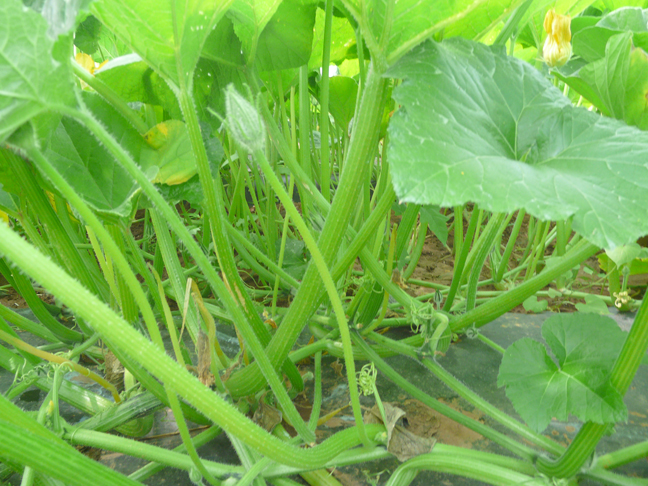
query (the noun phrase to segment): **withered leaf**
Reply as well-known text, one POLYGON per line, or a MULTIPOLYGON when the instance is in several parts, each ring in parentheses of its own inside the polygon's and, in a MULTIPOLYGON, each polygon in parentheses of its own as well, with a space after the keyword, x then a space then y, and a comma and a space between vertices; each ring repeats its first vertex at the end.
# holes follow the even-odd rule
MULTIPOLYGON (((383 405, 387 422, 384 424, 387 431, 387 443, 391 442, 392 432, 397 423, 400 418, 406 415, 406 412, 388 402, 384 402, 383 405)), ((380 411, 377 405, 376 405, 370 410, 365 412, 364 417, 363 416, 365 424, 379 423, 383 423, 380 411)))
POLYGON ((198 358, 198 363, 197 368, 199 381, 210 388, 215 383, 215 379, 210 369, 211 365, 211 355, 209 347, 209 340, 207 334, 200 330, 198 336, 196 351, 198 358))
POLYGON ((391 440, 388 442, 387 450, 391 453, 396 456, 399 461, 403 462, 413 457, 431 452, 436 440, 432 438, 421 437, 414 434, 400 425, 396 425, 393 431, 391 440))
POLYGON ((267 404, 262 398, 259 403, 259 405, 253 416, 253 421, 266 430, 266 431, 271 432, 283 420, 281 411, 272 406, 267 404))
POLYGON ((391 453, 396 456, 399 461, 403 462, 413 457, 430 452, 436 441, 435 439, 418 436, 396 422, 407 414, 403 410, 384 401, 383 405, 385 412, 385 419, 387 423, 383 422, 378 406, 376 405, 364 414, 364 422, 368 424, 373 423, 384 423, 387 430, 387 450, 391 453))
POLYGON ((124 367, 110 349, 104 349, 104 355, 105 379, 116 387, 120 391, 124 389, 124 367))

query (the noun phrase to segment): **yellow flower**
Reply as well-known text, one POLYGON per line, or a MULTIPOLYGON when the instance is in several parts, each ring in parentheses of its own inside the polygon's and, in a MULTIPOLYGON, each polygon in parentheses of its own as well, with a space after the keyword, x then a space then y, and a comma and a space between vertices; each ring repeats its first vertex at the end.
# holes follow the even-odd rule
POLYGON ((544 29, 548 33, 543 49, 543 56, 545 61, 549 67, 559 67, 564 65, 570 58, 572 54, 570 22, 571 20, 570 16, 556 14, 554 8, 547 12, 544 22, 544 29))

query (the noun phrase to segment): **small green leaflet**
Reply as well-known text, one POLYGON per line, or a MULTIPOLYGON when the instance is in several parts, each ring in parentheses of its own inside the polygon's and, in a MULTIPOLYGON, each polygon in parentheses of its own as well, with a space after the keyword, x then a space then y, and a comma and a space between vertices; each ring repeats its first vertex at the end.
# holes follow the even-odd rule
POLYGON ((527 338, 520 339, 509 347, 504 354, 498 375, 498 386, 506 386, 506 394, 519 414, 534 431, 542 432, 554 417, 558 420, 566 420, 571 414, 583 421, 592 421, 596 423, 611 423, 627 420, 627 411, 621 395, 609 382, 609 374, 627 335, 612 319, 596 314, 556 314, 546 320, 541 333, 559 363, 554 362, 540 342, 527 338))

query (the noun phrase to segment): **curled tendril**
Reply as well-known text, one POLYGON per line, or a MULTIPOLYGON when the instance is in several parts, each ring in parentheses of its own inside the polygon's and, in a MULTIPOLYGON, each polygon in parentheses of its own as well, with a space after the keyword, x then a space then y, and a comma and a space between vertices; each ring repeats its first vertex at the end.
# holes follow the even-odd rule
POLYGON ((360 278, 358 283, 367 293, 372 292, 374 284, 374 280, 371 276, 367 275, 364 276, 360 278))
POLYGON ((373 361, 363 366, 361 370, 358 374, 358 385, 362 394, 365 396, 371 396, 374 392, 376 379, 377 375, 377 371, 374 366, 373 361))
POLYGON ((428 303, 417 307, 412 305, 410 317, 411 319, 410 326, 413 332, 417 333, 421 330, 426 333, 430 332, 432 323, 435 319, 437 314, 432 304, 428 303))
POLYGON ((75 371, 73 363, 69 361, 66 361, 57 366, 61 369, 61 371, 71 372, 75 371))

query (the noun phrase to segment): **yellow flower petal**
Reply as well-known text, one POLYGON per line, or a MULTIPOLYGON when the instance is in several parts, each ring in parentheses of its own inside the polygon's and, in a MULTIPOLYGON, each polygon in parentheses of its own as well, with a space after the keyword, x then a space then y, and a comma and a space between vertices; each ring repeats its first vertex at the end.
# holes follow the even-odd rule
POLYGON ((80 65, 90 73, 92 74, 95 68, 95 64, 91 56, 83 53, 77 53, 75 57, 76 62, 80 65))
POLYGON ((543 56, 546 63, 551 67, 563 66, 570 58, 572 54, 571 37, 571 32, 570 27, 571 19, 569 16, 556 14, 554 9, 550 9, 547 13, 544 20, 544 29, 548 33, 543 49, 543 56))

